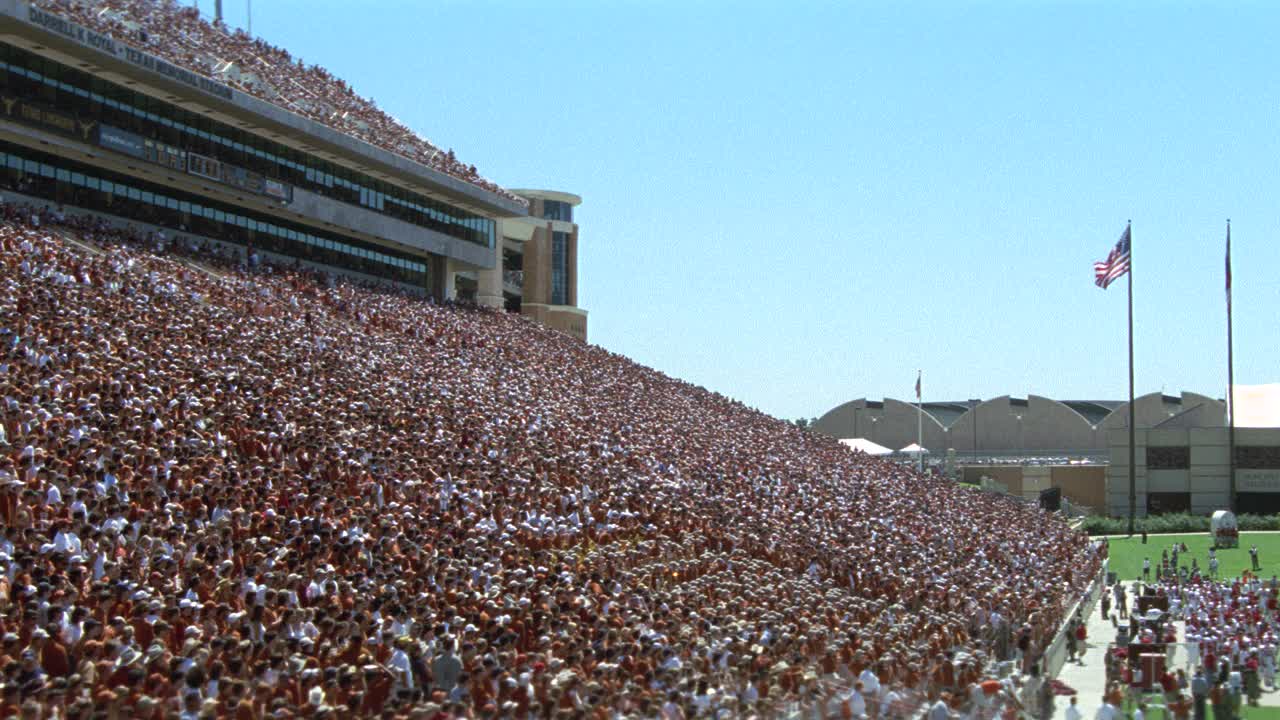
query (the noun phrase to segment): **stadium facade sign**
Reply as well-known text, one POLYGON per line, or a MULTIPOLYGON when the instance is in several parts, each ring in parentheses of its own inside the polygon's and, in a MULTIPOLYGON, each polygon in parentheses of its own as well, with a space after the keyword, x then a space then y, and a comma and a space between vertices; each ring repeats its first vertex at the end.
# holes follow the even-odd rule
POLYGON ((1280 492, 1280 469, 1236 469, 1238 491, 1247 492, 1280 492))
POLYGON ((233 99, 233 90, 227 86, 119 42, 110 36, 95 32, 55 14, 46 12, 29 5, 27 15, 28 22, 41 28, 77 43, 106 53, 131 64, 226 100, 233 99))
POLYGON ((87 141, 92 138, 98 122, 91 120, 83 120, 76 116, 26 99, 6 95, 0 97, 0 106, 5 117, 25 124, 87 141))
POLYGON ((187 151, 185 155, 187 165, 185 170, 190 174, 250 192, 271 197, 284 203, 292 202, 293 195, 292 186, 278 181, 269 180, 263 175, 218 160, 214 158, 187 151))
POLYGON ((139 135, 106 125, 101 125, 99 133, 99 145, 106 148, 120 153, 139 158, 145 158, 145 139, 139 135))

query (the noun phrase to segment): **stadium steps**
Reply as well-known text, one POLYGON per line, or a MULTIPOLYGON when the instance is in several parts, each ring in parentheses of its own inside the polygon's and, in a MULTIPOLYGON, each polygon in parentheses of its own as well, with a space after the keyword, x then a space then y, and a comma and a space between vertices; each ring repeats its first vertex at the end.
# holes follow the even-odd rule
POLYGON ((223 271, 196 259, 175 254, 171 254, 166 257, 186 267, 203 273, 215 279, 222 280, 228 279, 228 275, 223 271))
MULTIPOLYGON (((168 258, 188 268, 205 274, 215 279, 224 280, 228 278, 226 273, 198 260, 174 254, 167 254, 168 258)), ((104 251, 81 238, 73 231, 65 228, 55 228, 52 232, 64 240, 68 244, 93 255, 102 255, 104 251)))
POLYGON ((102 255, 103 251, 92 244, 84 241, 73 232, 60 227, 52 232, 61 238, 67 243, 85 252, 95 255, 102 255))

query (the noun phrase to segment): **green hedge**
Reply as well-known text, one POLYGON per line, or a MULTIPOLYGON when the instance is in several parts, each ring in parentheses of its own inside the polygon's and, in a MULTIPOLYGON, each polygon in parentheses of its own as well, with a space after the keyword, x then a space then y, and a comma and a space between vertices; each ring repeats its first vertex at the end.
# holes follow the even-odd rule
MULTIPOLYGON (((1178 513, 1139 518, 1136 522, 1136 530, 1146 529, 1149 534, 1208 532, 1211 519, 1207 516, 1178 513)), ((1099 516, 1090 516, 1083 522, 1082 529, 1090 535, 1113 535, 1126 534, 1128 530, 1128 519, 1099 516)), ((1256 515, 1245 514, 1237 516, 1237 523, 1240 531, 1280 531, 1280 515, 1256 515)))

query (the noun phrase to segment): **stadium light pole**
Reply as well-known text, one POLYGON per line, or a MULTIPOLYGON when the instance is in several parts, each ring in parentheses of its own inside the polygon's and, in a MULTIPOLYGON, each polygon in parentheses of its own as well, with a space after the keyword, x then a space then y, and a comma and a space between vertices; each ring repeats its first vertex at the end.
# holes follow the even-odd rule
POLYGON ((970 399, 973 428, 973 452, 974 460, 976 461, 978 454, 978 426, 977 422, 978 408, 981 402, 980 399, 970 399))

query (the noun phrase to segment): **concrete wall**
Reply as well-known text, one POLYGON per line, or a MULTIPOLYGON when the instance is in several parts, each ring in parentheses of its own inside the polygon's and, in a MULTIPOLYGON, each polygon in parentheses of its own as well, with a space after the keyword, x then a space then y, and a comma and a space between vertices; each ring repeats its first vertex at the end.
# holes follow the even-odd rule
POLYGON ((583 341, 587 340, 587 311, 567 306, 560 306, 522 303, 522 314, 531 317, 541 324, 571 335, 583 341))
POLYGON ((1051 487, 1061 488, 1064 497, 1070 499, 1073 504, 1083 505, 1101 513, 1106 505, 1106 466, 1100 465, 1075 466, 1051 466, 1051 487))
POLYGON ((976 465, 974 466, 963 466, 962 471, 964 481, 976 484, 986 477, 997 483, 1007 492, 1014 495, 1021 495, 1023 491, 1023 467, 1016 465, 976 465))
POLYGON ((1030 500, 1038 499, 1040 491, 1052 488, 1060 488, 1064 497, 1074 504, 1081 505, 1100 511, 1105 507, 1106 466, 1100 465, 970 465, 961 467, 965 482, 978 483, 984 475, 1002 486, 1010 494, 1020 496, 1030 500))

